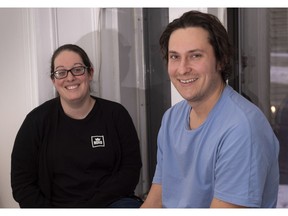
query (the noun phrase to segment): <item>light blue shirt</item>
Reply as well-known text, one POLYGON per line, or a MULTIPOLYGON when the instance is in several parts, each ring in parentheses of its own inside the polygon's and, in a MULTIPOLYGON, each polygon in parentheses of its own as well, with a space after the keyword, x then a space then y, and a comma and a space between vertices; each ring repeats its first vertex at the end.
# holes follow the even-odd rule
POLYGON ((278 159, 279 143, 271 128, 269 123, 260 109, 233 90, 230 86, 226 86, 221 97, 210 113, 205 122, 198 128, 194 130, 189 130, 189 115, 191 107, 186 101, 182 101, 172 107, 164 114, 158 136, 157 164, 153 182, 162 185, 162 198, 163 206, 169 208, 182 207, 193 207, 198 208, 210 206, 213 197, 229 203, 250 207, 275 207, 277 200, 279 177, 278 159))

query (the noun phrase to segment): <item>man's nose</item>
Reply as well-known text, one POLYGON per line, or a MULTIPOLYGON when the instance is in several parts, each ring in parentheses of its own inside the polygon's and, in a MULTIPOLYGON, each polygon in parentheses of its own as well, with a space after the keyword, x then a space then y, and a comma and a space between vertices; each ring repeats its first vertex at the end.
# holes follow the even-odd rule
POLYGON ((178 73, 183 74, 184 74, 191 71, 191 67, 189 63, 188 59, 184 58, 182 58, 179 65, 178 69, 178 73))

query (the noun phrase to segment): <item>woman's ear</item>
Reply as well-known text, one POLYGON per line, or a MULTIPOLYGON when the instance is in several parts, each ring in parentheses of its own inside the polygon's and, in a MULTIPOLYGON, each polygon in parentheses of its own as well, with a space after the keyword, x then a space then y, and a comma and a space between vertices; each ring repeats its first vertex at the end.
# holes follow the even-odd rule
POLYGON ((89 73, 89 79, 92 80, 93 79, 94 71, 93 67, 91 67, 88 69, 89 71, 88 75, 89 73))
POLYGON ((52 83, 54 84, 55 82, 55 78, 53 78, 55 77, 51 78, 52 83))

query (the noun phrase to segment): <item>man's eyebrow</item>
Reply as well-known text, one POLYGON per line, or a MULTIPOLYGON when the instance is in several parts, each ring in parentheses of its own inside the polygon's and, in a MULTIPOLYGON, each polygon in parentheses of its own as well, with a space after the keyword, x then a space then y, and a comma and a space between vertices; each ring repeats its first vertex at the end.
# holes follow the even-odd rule
MULTIPOLYGON (((192 50, 188 50, 187 53, 201 52, 204 52, 204 50, 200 49, 194 49, 192 50)), ((180 52, 178 52, 173 50, 169 50, 168 53, 175 54, 180 52)))
POLYGON ((171 50, 169 50, 168 53, 172 53, 173 54, 178 53, 178 52, 171 50))

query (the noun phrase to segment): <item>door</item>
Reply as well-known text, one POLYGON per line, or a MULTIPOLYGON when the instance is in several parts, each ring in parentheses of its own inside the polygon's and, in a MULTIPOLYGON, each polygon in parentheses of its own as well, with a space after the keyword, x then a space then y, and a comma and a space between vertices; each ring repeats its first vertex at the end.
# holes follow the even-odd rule
POLYGON ((275 132, 280 144, 279 162, 280 172, 280 184, 278 202, 277 207, 288 207, 288 113, 288 21, 288 8, 242 8, 240 9, 228 9, 228 31, 231 37, 231 41, 236 48, 236 52, 234 60, 235 64, 232 77, 229 81, 233 87, 259 107, 266 116, 275 132))

